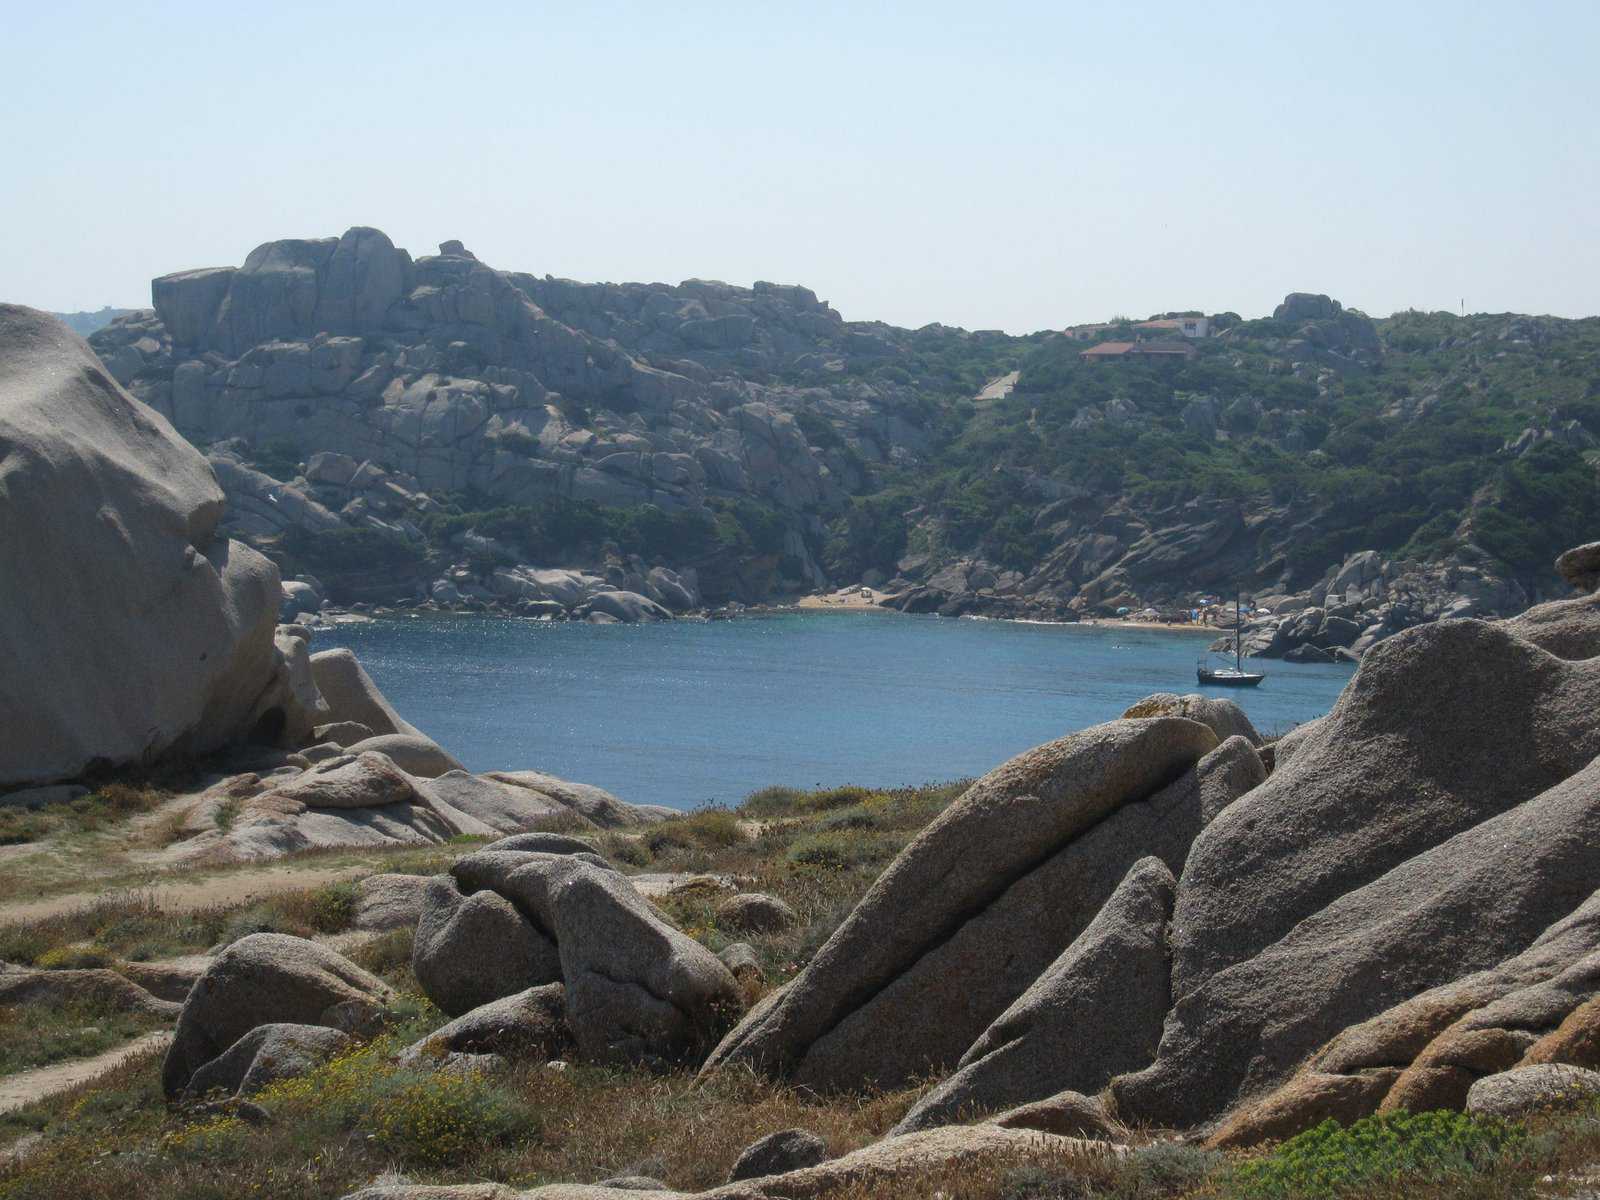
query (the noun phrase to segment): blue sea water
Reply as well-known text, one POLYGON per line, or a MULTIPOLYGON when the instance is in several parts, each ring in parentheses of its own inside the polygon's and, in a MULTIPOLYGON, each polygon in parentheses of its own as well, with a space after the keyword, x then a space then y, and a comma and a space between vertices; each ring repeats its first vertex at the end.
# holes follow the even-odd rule
MULTIPOLYGON (((735 803, 761 786, 912 785, 977 775, 1030 747, 1118 715, 1152 691, 1195 691, 1194 664, 1209 643, 1199 634, 1101 627, 801 611, 727 621, 598 626, 467 616, 396 617, 317 633, 314 649, 350 646, 397 709, 475 771, 536 769, 606 788, 628 801, 690 807, 709 802, 735 803)), ((1260 689, 1214 692, 1238 700, 1263 732, 1282 731, 1327 712, 1353 668, 1269 663, 1260 689)))

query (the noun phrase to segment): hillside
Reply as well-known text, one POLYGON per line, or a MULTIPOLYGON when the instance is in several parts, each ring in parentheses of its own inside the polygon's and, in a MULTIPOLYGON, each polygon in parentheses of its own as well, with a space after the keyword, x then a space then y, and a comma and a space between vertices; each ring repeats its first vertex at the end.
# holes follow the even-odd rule
POLYGON ((1376 551, 1378 577, 1422 598, 1425 611, 1511 612, 1555 587, 1549 563, 1600 519, 1593 446, 1600 427, 1600 320, 1408 313, 1374 321, 1325 297, 1294 294, 1267 320, 1219 314, 1191 356, 1082 361, 1083 350, 1146 332, 1112 324, 1089 339, 849 322, 804 287, 768 283, 590 284, 491 269, 456 242, 415 260, 376 230, 354 229, 337 239, 266 243, 240 267, 187 271, 154 281, 154 308, 124 317, 92 337, 109 370, 211 454, 233 502, 229 525, 291 572, 312 571, 345 599, 460 593, 493 600, 495 567, 579 565, 638 580, 654 565, 681 571, 697 601, 749 600, 860 581, 887 584, 911 609, 1066 617, 1145 605, 1184 606, 1237 586, 1293 607, 1313 603, 1355 552, 1376 551), (1015 370, 1014 389, 984 385, 1015 370))

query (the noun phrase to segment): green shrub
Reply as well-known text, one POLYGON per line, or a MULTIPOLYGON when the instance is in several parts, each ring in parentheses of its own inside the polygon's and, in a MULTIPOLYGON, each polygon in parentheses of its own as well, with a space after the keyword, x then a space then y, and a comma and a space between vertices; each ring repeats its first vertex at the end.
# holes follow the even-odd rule
POLYGON ((47 970, 102 968, 110 965, 115 959, 103 948, 95 945, 73 944, 53 948, 39 955, 34 961, 34 965, 47 970))
POLYGON ((539 1125, 537 1112, 508 1087, 484 1071, 448 1072, 398 1066, 390 1060, 397 1039, 385 1038, 337 1058, 305 1076, 275 1084, 258 1094, 256 1100, 276 1116, 334 1126, 366 1135, 382 1151, 407 1164, 435 1168, 456 1164, 479 1152, 484 1147, 536 1135, 539 1125))
POLYGON ((356 891, 354 881, 335 881, 304 892, 283 897, 278 903, 287 917, 304 923, 319 933, 337 933, 348 929, 354 919, 356 891))
POLYGON ((879 865, 889 862, 903 846, 902 840, 881 834, 844 829, 825 829, 796 839, 788 851, 787 859, 795 865, 837 870, 879 865))
POLYGON ((630 866, 641 867, 647 866, 652 860, 652 853, 642 840, 630 837, 615 837, 607 841, 603 847, 603 855, 610 861, 630 866))
POLYGON ((404 927, 387 931, 353 949, 349 954, 350 959, 367 971, 392 981, 397 977, 404 979, 409 975, 413 955, 414 929, 404 927))
POLYGON ((651 828, 644 838, 644 844, 653 856, 669 850, 708 849, 726 848, 744 842, 746 838, 733 811, 725 808, 706 808, 678 818, 669 819, 651 828))
POLYGON ((1296 1195, 1335 1196, 1360 1195, 1376 1187, 1407 1182, 1438 1182, 1486 1170, 1526 1137, 1521 1127, 1457 1112, 1437 1111, 1419 1114, 1400 1112, 1367 1117, 1346 1127, 1331 1119, 1289 1140, 1270 1155, 1235 1168, 1230 1181, 1233 1194, 1265 1200, 1296 1195))

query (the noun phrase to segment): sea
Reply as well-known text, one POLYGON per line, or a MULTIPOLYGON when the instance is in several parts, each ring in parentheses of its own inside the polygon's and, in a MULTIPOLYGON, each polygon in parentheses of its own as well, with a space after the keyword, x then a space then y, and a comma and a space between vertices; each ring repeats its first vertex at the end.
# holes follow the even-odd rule
MULTIPOLYGON (((721 620, 602 626, 465 615, 408 615, 336 626, 316 633, 313 649, 349 646, 400 713, 475 771, 534 769, 605 788, 627 801, 684 808, 734 804, 763 787, 903 786, 975 777, 1030 747, 1113 718, 1151 692, 1195 692, 1195 660, 1206 655, 1208 638, 1191 632, 855 612, 797 610, 721 620)), ((1349 665, 1298 665, 1272 661, 1253 664, 1268 676, 1258 689, 1212 689, 1240 703, 1263 734, 1281 733, 1327 712, 1353 672, 1349 665)))

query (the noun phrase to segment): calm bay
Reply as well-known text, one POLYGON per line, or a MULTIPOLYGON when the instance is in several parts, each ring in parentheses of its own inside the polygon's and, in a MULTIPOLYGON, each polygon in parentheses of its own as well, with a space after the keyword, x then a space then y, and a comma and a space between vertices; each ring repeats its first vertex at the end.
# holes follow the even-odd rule
MULTIPOLYGON (((1119 715, 1127 706, 1155 691, 1195 691, 1194 664, 1209 642, 1198 634, 1108 626, 1052 625, 862 613, 794 611, 715 622, 599 626, 451 615, 403 616, 319 630, 313 648, 351 647, 396 708, 475 771, 535 769, 606 788, 628 801, 685 807, 736 802, 761 786, 914 785, 978 775, 1024 749, 1119 715)), ((1267 681, 1256 690, 1211 692, 1239 701, 1262 733, 1280 732, 1327 712, 1354 668, 1267 662, 1267 681)))

